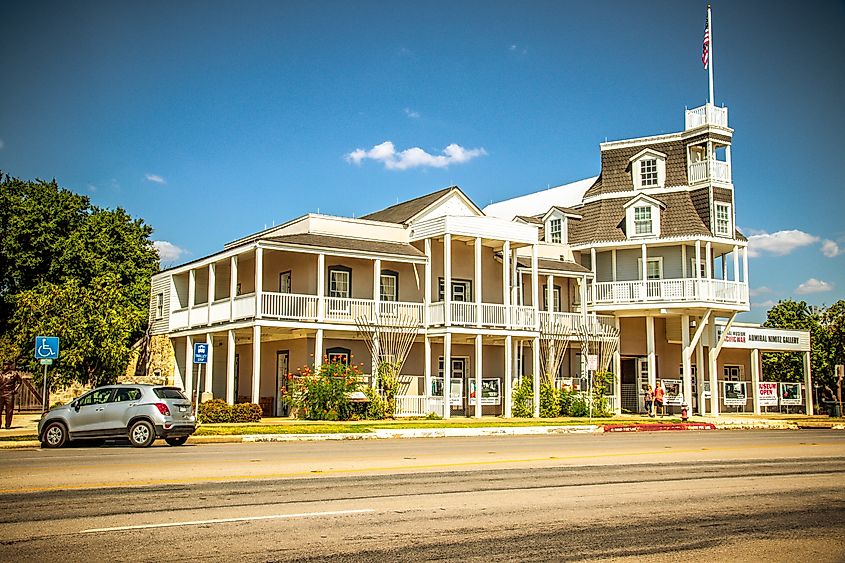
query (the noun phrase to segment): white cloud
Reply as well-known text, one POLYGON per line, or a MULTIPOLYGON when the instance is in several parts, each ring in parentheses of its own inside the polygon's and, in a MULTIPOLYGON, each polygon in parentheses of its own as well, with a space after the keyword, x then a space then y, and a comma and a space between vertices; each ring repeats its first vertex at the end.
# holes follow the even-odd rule
POLYGON ((419 112, 406 107, 404 110, 405 114, 410 118, 417 118, 421 117, 419 112))
POLYGON ((758 302, 752 302, 751 305, 752 308, 762 308, 769 309, 778 303, 772 300, 764 300, 766 301, 758 302))
POLYGON ((753 297, 773 293, 773 290, 766 286, 762 286, 758 288, 752 288, 749 293, 753 297))
POLYGON ((159 254, 160 260, 163 263, 175 261, 187 253, 187 250, 179 247, 167 241, 153 241, 153 245, 159 254))
POLYGON ((813 244, 819 241, 819 237, 810 234, 799 230, 783 230, 772 233, 768 233, 764 231, 748 231, 751 232, 756 232, 748 237, 748 248, 749 256, 754 257, 760 256, 763 252, 779 256, 784 256, 801 247, 813 244))
POLYGON ((843 251, 836 242, 832 240, 827 239, 822 242, 821 248, 821 252, 827 257, 832 258, 837 256, 843 253, 843 251))
POLYGON ((360 165, 365 159, 369 159, 382 162, 387 170, 403 170, 420 167, 445 168, 453 164, 459 164, 467 162, 477 157, 488 154, 484 148, 466 149, 456 144, 450 144, 443 150, 441 155, 433 155, 418 147, 414 147, 397 152, 394 145, 391 141, 386 141, 367 150, 359 148, 344 156, 348 163, 360 165))
POLYGON ((148 173, 145 175, 145 179, 151 182, 157 183, 160 184, 166 184, 166 181, 162 176, 148 173))
POLYGON ((833 285, 827 282, 813 278, 811 278, 801 284, 796 288, 795 292, 801 295, 824 292, 830 291, 833 289, 833 285))

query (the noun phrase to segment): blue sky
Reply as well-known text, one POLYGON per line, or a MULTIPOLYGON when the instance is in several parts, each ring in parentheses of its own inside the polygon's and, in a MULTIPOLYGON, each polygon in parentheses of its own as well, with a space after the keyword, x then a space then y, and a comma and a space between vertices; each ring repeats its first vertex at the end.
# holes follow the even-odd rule
MULTIPOLYGON (((154 239, 168 242, 166 264, 176 264, 215 252, 227 241, 308 212, 357 216, 456 183, 480 205, 598 174, 600 141, 682 130, 684 109, 705 103, 708 79, 699 59, 707 2, 487 2, 155 2, 16 2, 1 4, 0 170, 21 178, 50 178, 106 207, 120 206, 154 226, 154 239), (388 141, 394 144, 383 160, 346 158, 357 149, 367 151, 388 141)), ((746 320, 761 320, 769 303, 788 297, 828 304, 845 296, 845 236, 841 132, 845 126, 842 93, 845 89, 845 4, 838 2, 714 2, 714 50, 716 102, 729 106, 739 227, 752 236, 751 282, 755 307, 746 320)))

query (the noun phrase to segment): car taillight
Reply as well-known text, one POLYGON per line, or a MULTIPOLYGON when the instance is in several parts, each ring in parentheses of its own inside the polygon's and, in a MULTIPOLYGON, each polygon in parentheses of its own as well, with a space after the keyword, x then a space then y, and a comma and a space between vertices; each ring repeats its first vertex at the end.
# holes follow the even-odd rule
POLYGON ((170 416, 170 412, 168 407, 166 404, 162 403, 156 403, 155 405, 161 414, 166 416, 170 416))

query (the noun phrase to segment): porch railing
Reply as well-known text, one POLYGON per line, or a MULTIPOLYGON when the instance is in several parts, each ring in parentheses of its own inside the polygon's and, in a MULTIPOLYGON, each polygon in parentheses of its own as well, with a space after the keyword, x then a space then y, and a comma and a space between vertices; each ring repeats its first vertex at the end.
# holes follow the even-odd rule
POLYGON ((592 284, 590 292, 593 305, 604 304, 624 304, 646 302, 710 302, 730 304, 748 304, 748 287, 746 283, 725 280, 685 278, 683 279, 665 279, 659 280, 611 282, 597 282, 592 284))
POLYGON ((317 297, 313 295, 306 295, 287 293, 272 293, 266 292, 262 294, 262 315, 271 318, 285 319, 316 320, 317 316, 317 297))
POLYGON ((729 163, 717 160, 704 160, 692 163, 688 167, 688 180, 691 185, 702 182, 731 183, 731 173, 729 163))
POLYGON ((718 107, 708 103, 703 106, 685 111, 685 129, 691 129, 705 125, 712 125, 724 127, 728 127, 728 109, 725 107, 718 107))
POLYGON ((442 397, 435 397, 420 395, 398 395, 395 397, 396 405, 394 416, 399 417, 424 416, 433 413, 443 417, 443 401, 442 397))

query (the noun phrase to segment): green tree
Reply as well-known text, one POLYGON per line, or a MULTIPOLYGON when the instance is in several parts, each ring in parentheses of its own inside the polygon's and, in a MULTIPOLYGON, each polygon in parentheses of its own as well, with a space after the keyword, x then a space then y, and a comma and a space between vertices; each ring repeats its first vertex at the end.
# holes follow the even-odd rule
MULTIPOLYGON (((817 381, 821 382, 825 380, 830 371, 830 358, 827 332, 822 324, 823 309, 810 306, 804 301, 796 301, 788 299, 780 301, 767 312, 767 319, 762 325, 767 327, 803 330, 809 330, 811 341, 811 368, 817 381)), ((768 352, 762 354, 763 371, 764 377, 770 381, 804 381, 804 368, 802 354, 794 352, 768 352)))
POLYGON ((24 181, 0 173, 0 336, 14 343, 22 361, 33 357, 34 337, 40 333, 62 337, 60 358, 53 371, 60 383, 75 380, 95 384, 111 382, 126 369, 131 344, 143 334, 149 310, 150 277, 159 269, 157 253, 150 239, 152 229, 140 219, 134 219, 122 209, 109 210, 93 206, 88 198, 63 189, 56 182, 24 181))

